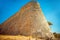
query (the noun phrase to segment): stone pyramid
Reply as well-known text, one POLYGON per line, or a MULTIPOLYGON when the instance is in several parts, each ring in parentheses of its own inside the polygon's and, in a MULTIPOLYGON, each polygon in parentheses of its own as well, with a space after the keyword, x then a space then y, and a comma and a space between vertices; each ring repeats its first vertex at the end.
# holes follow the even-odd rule
POLYGON ((49 37, 47 38, 52 37, 53 37, 53 35, 50 30, 47 20, 46 20, 44 15, 43 15, 42 11, 38 2, 34 2, 32 1, 28 3, 20 9, 21 10, 14 15, 4 22, 0 28, 0 34, 9 35, 20 35, 31 36, 29 35, 40 37, 46 37, 44 38, 49 37))

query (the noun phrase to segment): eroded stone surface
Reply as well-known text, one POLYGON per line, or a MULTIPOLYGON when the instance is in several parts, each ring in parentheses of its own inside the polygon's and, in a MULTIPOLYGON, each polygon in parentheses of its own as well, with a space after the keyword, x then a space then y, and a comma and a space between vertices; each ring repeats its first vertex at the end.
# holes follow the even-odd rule
POLYGON ((21 10, 14 15, 6 21, 4 22, 0 28, 1 30, 0 29, 0 34, 4 34, 7 35, 5 34, 12 35, 26 35, 27 36, 32 35, 34 37, 39 37, 48 38, 53 37, 53 35, 50 31, 50 29, 48 24, 43 14, 39 4, 38 2, 30 2, 28 3, 24 6, 21 8, 21 10))

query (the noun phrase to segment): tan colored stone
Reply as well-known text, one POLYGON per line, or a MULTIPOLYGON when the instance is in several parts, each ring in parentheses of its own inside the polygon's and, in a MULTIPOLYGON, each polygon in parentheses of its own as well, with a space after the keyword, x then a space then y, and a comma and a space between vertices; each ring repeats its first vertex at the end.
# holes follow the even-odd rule
POLYGON ((42 11, 38 2, 30 2, 28 3, 24 6, 21 8, 21 10, 11 17, 6 21, 4 22, 0 28, 1 30, 0 29, 0 34, 9 35, 23 35, 27 36, 32 35, 34 37, 39 37, 48 38, 53 37, 53 35, 50 31, 50 29, 46 19, 45 18, 45 17, 42 12, 42 11), (49 37, 49 35, 50 35, 50 36, 49 37))

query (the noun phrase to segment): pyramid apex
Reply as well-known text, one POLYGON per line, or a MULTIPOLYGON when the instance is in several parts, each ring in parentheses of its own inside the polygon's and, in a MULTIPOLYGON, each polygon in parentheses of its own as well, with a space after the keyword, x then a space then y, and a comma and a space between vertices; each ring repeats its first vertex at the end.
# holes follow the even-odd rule
POLYGON ((27 4, 33 4, 31 6, 34 8, 40 8, 40 3, 37 1, 32 1, 27 4))
POLYGON ((35 1, 36 2, 38 0, 32 0, 30 1, 35 1))

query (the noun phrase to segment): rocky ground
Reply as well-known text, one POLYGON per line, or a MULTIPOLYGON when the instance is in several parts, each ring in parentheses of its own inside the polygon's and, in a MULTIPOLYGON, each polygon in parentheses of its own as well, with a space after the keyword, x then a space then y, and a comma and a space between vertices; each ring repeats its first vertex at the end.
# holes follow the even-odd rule
MULTIPOLYGON (((33 38, 30 36, 22 36, 18 35, 16 36, 4 35, 0 35, 0 40, 53 40, 51 39, 43 39, 33 38)), ((55 40, 60 40, 60 38, 55 38, 57 39, 52 39, 55 40)))

